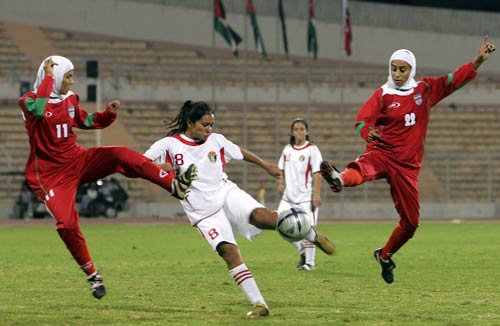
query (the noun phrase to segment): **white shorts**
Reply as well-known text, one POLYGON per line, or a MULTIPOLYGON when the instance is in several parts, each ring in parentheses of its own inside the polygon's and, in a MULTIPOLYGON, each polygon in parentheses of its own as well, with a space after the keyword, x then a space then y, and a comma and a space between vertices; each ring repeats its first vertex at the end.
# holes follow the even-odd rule
POLYGON ((291 207, 297 207, 297 206, 303 209, 307 214, 310 219, 312 227, 317 225, 318 213, 319 209, 316 207, 314 211, 312 209, 312 203, 310 202, 297 203, 293 203, 283 200, 281 200, 278 208, 278 212, 280 212, 291 207))
POLYGON ((258 235, 263 231, 254 226, 249 223, 250 216, 253 210, 257 208, 263 208, 264 206, 258 202, 252 197, 240 188, 235 187, 228 192, 223 208, 214 214, 199 221, 195 226, 215 251, 220 242, 226 242, 237 245, 235 234, 238 234, 250 240, 254 239, 258 235))

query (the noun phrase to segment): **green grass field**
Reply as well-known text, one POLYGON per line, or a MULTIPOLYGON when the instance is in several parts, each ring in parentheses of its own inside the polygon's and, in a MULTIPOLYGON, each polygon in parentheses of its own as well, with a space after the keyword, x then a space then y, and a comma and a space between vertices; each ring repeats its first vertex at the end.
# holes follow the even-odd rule
POLYGON ((459 224, 423 221, 415 237, 394 258, 397 265, 395 282, 389 286, 381 279, 379 267, 372 257, 373 250, 384 243, 396 223, 356 223, 322 224, 320 229, 334 238, 339 252, 333 258, 317 252, 317 270, 310 272, 295 271, 299 253, 271 230, 252 242, 240 238, 239 243, 245 261, 253 273, 271 310, 270 318, 246 321, 242 315, 252 307, 232 280, 223 262, 210 248, 194 229, 187 225, 148 224, 128 225, 119 224, 83 226, 95 264, 101 269, 109 293, 100 301, 92 297, 84 276, 79 270, 55 232, 54 226, 17 227, 0 227, 0 325, 287 325, 454 325, 500 325, 500 222, 466 222, 459 224))

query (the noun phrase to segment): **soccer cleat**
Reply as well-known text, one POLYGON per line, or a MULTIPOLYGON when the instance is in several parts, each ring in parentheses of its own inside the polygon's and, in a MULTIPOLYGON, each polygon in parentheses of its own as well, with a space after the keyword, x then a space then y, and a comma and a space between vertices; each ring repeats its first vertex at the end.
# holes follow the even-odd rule
POLYGON ((313 265, 307 264, 303 264, 303 265, 298 267, 297 270, 302 271, 311 271, 315 270, 315 266, 313 265))
POLYGON ((393 283, 394 279, 394 276, 393 271, 396 267, 396 265, 392 259, 385 260, 381 258, 382 248, 379 248, 374 251, 374 256, 375 260, 379 263, 382 269, 381 275, 385 282, 389 284, 393 283))
POLYGON ((254 318, 265 317, 269 316, 269 310, 267 306, 261 303, 257 303, 253 308, 252 310, 246 313, 245 317, 248 318, 254 318))
POLYGON ((197 167, 193 164, 191 164, 186 171, 178 176, 173 180, 172 187, 172 196, 176 198, 181 200, 185 199, 188 195, 190 186, 192 182, 197 176, 197 167))
POLYGON ((305 261, 306 257, 305 258, 305 253, 301 253, 299 261, 296 267, 298 268, 296 269, 298 269, 304 265, 305 265, 305 261))
POLYGON ((325 235, 321 234, 317 231, 315 227, 311 227, 316 233, 314 244, 319 248, 325 253, 329 255, 333 255, 334 254, 336 249, 334 243, 325 235))
POLYGON ((344 183, 343 182, 340 172, 333 165, 326 161, 323 161, 320 165, 320 173, 325 180, 326 180, 329 186, 333 192, 338 192, 342 191, 344 183))
POLYGON ((103 284, 103 279, 99 273, 100 272, 96 272, 89 276, 88 280, 92 293, 92 294, 95 298, 100 299, 106 294, 106 290, 104 285, 103 284))

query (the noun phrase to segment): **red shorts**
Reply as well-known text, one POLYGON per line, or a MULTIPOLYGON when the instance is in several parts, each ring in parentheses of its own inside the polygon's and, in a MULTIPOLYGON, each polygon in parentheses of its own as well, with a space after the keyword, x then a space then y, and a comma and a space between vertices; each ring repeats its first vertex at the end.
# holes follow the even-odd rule
POLYGON ((363 153, 357 160, 349 163, 347 167, 359 170, 363 178, 363 182, 381 179, 386 179, 390 187, 391 195, 397 211, 400 217, 400 223, 403 227, 407 224, 412 227, 418 227, 420 214, 419 211, 419 200, 418 179, 420 168, 413 168, 402 166, 381 152, 372 149, 371 151, 363 153))

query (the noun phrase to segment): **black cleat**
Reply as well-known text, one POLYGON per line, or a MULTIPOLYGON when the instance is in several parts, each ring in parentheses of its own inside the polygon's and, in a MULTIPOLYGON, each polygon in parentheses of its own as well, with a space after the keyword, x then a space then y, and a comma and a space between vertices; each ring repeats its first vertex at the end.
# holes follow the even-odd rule
POLYGON ((333 165, 326 161, 323 161, 320 166, 320 173, 322 176, 327 182, 329 186, 333 192, 338 192, 342 191, 344 183, 343 182, 340 172, 333 165))
POLYGON ((392 259, 386 260, 382 259, 380 256, 382 252, 382 248, 379 248, 374 251, 374 256, 375 260, 379 263, 382 269, 381 275, 385 282, 389 284, 393 283, 394 279, 394 276, 393 271, 396 267, 396 265, 392 259))
POLYGON ((172 196, 176 198, 181 200, 185 199, 188 195, 190 186, 192 182, 197 176, 197 167, 193 164, 191 164, 186 171, 175 178, 172 184, 172 196))
POLYGON ((106 290, 104 285, 103 284, 103 280, 101 276, 98 272, 93 273, 88 279, 89 284, 92 292, 92 294, 95 298, 100 299, 106 294, 106 290))
POLYGON ((304 265, 305 265, 305 261, 306 257, 305 258, 305 253, 301 253, 299 261, 296 267, 298 269, 304 265))

